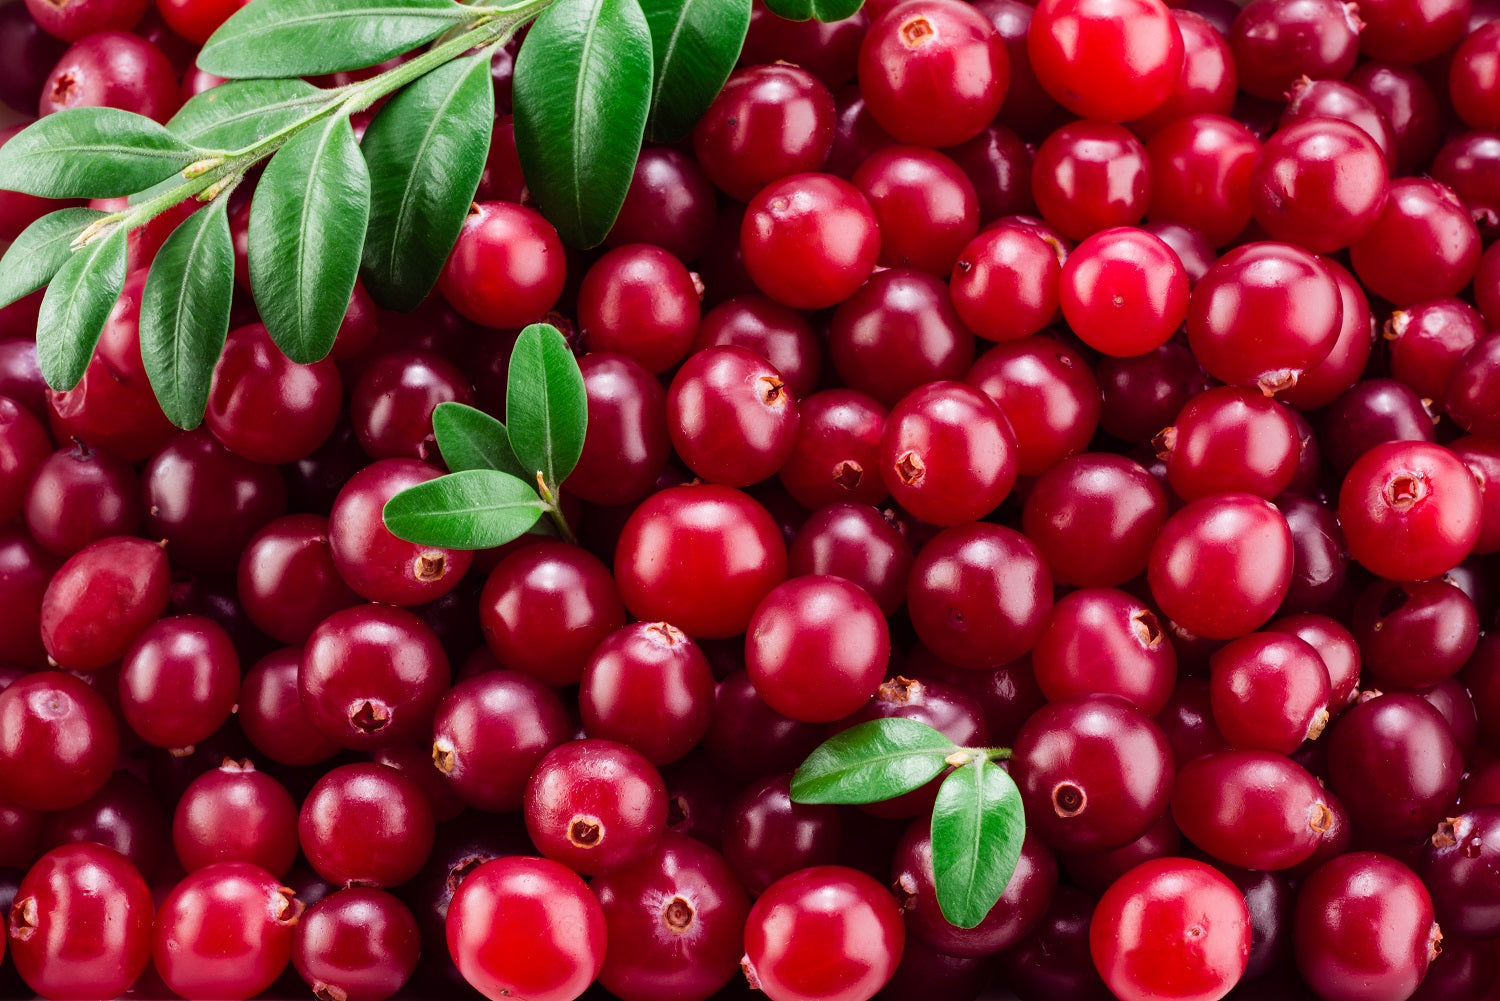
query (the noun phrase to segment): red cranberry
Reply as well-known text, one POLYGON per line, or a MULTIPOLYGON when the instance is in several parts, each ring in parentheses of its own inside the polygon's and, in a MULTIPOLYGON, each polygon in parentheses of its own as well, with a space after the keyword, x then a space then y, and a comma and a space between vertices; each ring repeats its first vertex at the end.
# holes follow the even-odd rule
POLYGON ((1037 681, 1049 701, 1092 695, 1117 695, 1148 715, 1155 716, 1166 706, 1176 679, 1177 655, 1154 612, 1128 594, 1108 588, 1082 588, 1063 597, 1055 605, 1046 630, 1031 653, 1037 681))
POLYGON ((961 321, 942 282, 927 274, 908 269, 890 269, 876 274, 842 303, 832 317, 828 346, 837 374, 847 388, 868 394, 889 408, 908 394, 933 381, 962 378, 974 358, 974 338, 961 321))
POLYGON ((1464 37, 1472 6, 1469 0, 1362 0, 1357 13, 1363 24, 1359 37, 1360 51, 1370 58, 1415 64, 1436 58, 1454 47, 1464 37))
POLYGON ((1089 936, 1094 899, 1082 891, 1065 884, 1060 886, 1036 930, 1029 937, 998 956, 999 977, 1025 1001, 1044 1001, 1065 997, 1071 1001, 1113 1001, 1116 996, 1107 989, 1100 978, 1090 953, 1089 936))
MULTIPOLYGON (((25 312, 28 304, 39 307, 41 291, 9 307, 0 310, 0 395, 6 396, 26 407, 33 415, 46 419, 48 414, 47 387, 41 374, 34 340, 29 339, 36 325, 36 308, 31 309, 29 318, 18 316, 17 309, 25 312), (6 328, 10 318, 16 318, 19 329, 13 331, 6 328)), ((0 7, 0 15, 6 8, 0 7)))
POLYGON ((1121 227, 1096 232, 1078 244, 1061 271, 1060 305, 1070 327, 1087 345, 1109 355, 1128 356, 1143 354, 1164 344, 1180 326, 1188 310, 1188 281, 1180 259, 1164 241, 1141 230, 1121 227))
POLYGON ((66 669, 94 670, 119 659, 142 631, 166 610, 169 598, 169 581, 166 557, 161 546, 136 538, 110 537, 91 544, 70 558, 49 582, 41 604, 41 637, 52 660, 66 669))
POLYGON ((971 368, 965 380, 998 404, 1016 438, 1017 472, 1022 476, 1037 476, 1070 455, 1086 448, 1098 427, 1100 391, 1083 356, 1050 337, 1039 335, 999 344, 987 351, 971 368))
POLYGON ((328 520, 318 515, 290 515, 271 522, 251 539, 239 559, 237 594, 247 616, 262 631, 279 642, 293 644, 305 642, 317 625, 335 612, 358 604, 358 598, 344 583, 333 562, 328 537, 328 520))
POLYGON ((668 428, 675 450, 689 468, 707 481, 744 487, 765 480, 781 468, 794 446, 799 409, 774 366, 744 347, 709 347, 697 352, 680 368, 667 395, 668 428))
POLYGON ((703 741, 703 748, 718 771, 745 782, 771 774, 795 769, 824 738, 824 726, 792 720, 775 711, 759 696, 746 672, 740 669, 721 680, 716 692, 713 719, 703 741))
POLYGON ((950 289, 953 306, 964 323, 980 336, 993 341, 1008 341, 1037 333, 1054 320, 1059 308, 1059 288, 1063 256, 1035 230, 1002 222, 985 230, 963 248, 954 266, 950 289))
POLYGON ((881 246, 878 263, 888 267, 908 267, 938 276, 948 275, 964 246, 977 234, 980 220, 978 197, 973 184, 953 160, 935 151, 910 146, 885 148, 869 156, 850 179, 868 198, 880 226, 881 246))
POLYGON ((632 747, 657 766, 679 759, 699 743, 711 723, 715 686, 709 664, 695 643, 679 630, 667 623, 636 623, 613 632, 596 647, 583 673, 578 705, 588 736, 618 741, 632 747))
POLYGON ((41 858, 22 879, 9 909, 8 926, 12 961, 26 984, 45 998, 122 995, 138 980, 151 959, 152 898, 145 881, 132 864, 116 851, 93 843, 59 847, 41 858))
POLYGON ((387 887, 405 882, 417 874, 431 851, 435 828, 429 803, 417 783, 396 770, 377 764, 348 764, 333 769, 320 778, 302 804, 298 825, 298 836, 304 853, 317 873, 332 884, 387 887))
POLYGON ((1494 851, 1496 826, 1500 821, 1500 807, 1480 806, 1441 823, 1425 847, 1421 870, 1424 883, 1432 894, 1436 911, 1445 932, 1452 935, 1489 939, 1500 926, 1500 915, 1496 911, 1494 851))
POLYGON ((641 152, 623 205, 605 244, 611 247, 644 243, 666 249, 685 263, 702 255, 712 234, 716 217, 714 188, 702 168, 694 159, 670 147, 647 146, 641 152))
POLYGON ((1057 582, 1080 587, 1120 586, 1145 570, 1151 544, 1167 517, 1167 500, 1161 486, 1144 468, 1124 457, 1088 452, 1065 459, 1041 475, 1027 497, 1022 522, 1026 536, 1038 546, 1057 582))
POLYGON ((1395 133, 1382 111, 1373 98, 1352 84, 1334 80, 1312 80, 1303 78, 1294 83, 1280 123, 1283 128, 1295 122, 1311 118, 1339 119, 1360 128, 1379 146, 1388 168, 1396 168, 1398 155, 1395 133))
POLYGON ((431 461, 436 455, 431 413, 441 404, 451 402, 472 406, 475 401, 469 377, 456 365, 440 355, 423 351, 399 351, 383 355, 367 366, 354 388, 350 402, 351 422, 365 452, 375 459, 405 457, 431 461))
POLYGON ((1016 438, 1003 412, 987 394, 962 383, 943 381, 926 384, 899 401, 888 417, 881 441, 880 474, 895 500, 916 518, 937 525, 956 525, 975 521, 997 507, 1014 486, 1018 468, 1016 438))
MULTIPOLYGON (((1150 164, 1140 140, 1122 126, 1096 121, 1071 122, 1052 133, 1037 151, 1032 174, 1032 192, 1043 218, 1070 239, 1079 240, 1110 227, 1135 225, 1145 214, 1151 190, 1150 164)), ((1157 0, 1093 0, 1110 3, 1139 3, 1142 7, 1157 0)))
POLYGON ((164 123, 176 112, 181 102, 177 74, 164 52, 140 36, 117 30, 103 30, 88 35, 71 46, 53 68, 42 89, 38 112, 40 117, 65 109, 87 107, 112 107, 139 114, 164 123))
POLYGON ((878 504, 889 495, 878 471, 880 441, 888 414, 885 408, 872 398, 853 390, 833 389, 818 393, 798 403, 799 421, 793 448, 778 472, 780 482, 797 501, 811 510, 839 502, 878 504))
POLYGON ((1435 181, 1415 177, 1392 181, 1386 205, 1372 229, 1349 248, 1354 272, 1370 292, 1401 306, 1426 299, 1458 294, 1475 275, 1482 247, 1479 234, 1467 206, 1451 189, 1435 181))
POLYGON ((157 912, 152 951, 155 968, 169 989, 183 997, 250 998, 270 987, 290 963, 294 932, 304 904, 267 872, 243 861, 212 864, 187 876, 166 896, 157 912))
POLYGON ((1343 534, 1334 512, 1315 500, 1295 494, 1285 494, 1274 502, 1287 522, 1293 541, 1293 572, 1291 582, 1282 604, 1282 611, 1304 611, 1326 606, 1341 593, 1347 576, 1349 557, 1343 534))
POLYGON ((1492 335, 1468 350, 1456 363, 1444 399, 1444 408, 1459 426, 1475 435, 1500 436, 1500 406, 1497 402, 1497 392, 1500 388, 1500 338, 1492 335))
POLYGON ((736 200, 747 201, 769 183, 795 173, 822 170, 833 144, 835 111, 833 98, 827 87, 806 69, 780 61, 773 64, 744 68, 731 75, 693 130, 693 145, 698 161, 715 185, 736 200))
POLYGON ((245 4, 248 0, 158 0, 157 7, 163 19, 174 33, 191 42, 201 45, 216 31, 218 27, 245 4))
POLYGON ((0 68, 0 99, 14 110, 30 116, 36 108, 43 86, 52 68, 67 49, 66 43, 45 32, 33 18, 24 2, 0 7, 0 68))
POLYGON ((1129 358, 1102 357, 1093 367, 1102 392, 1100 423, 1103 430, 1124 441, 1146 443, 1173 420, 1190 398, 1211 384, 1186 344, 1171 340, 1153 352, 1129 358))
POLYGON ((1443 113, 1433 89, 1415 67, 1380 61, 1370 61, 1362 64, 1348 76, 1348 82, 1367 95, 1388 124, 1394 141, 1396 171, 1404 175, 1426 166, 1442 141, 1443 113))
POLYGON ((842 20, 825 22, 814 19, 792 21, 773 13, 761 2, 756 2, 752 9, 750 25, 741 55, 741 64, 752 65, 784 60, 802 67, 815 74, 829 87, 837 87, 855 77, 860 42, 870 24, 866 11, 862 10, 842 20))
POLYGON ((1177 119, 1156 132, 1147 143, 1152 182, 1148 217, 1154 221, 1184 222, 1199 229, 1213 246, 1223 246, 1233 240, 1250 223, 1252 176, 1262 145, 1248 129, 1236 121, 1218 114, 1198 114, 1177 119))
MULTIPOLYGON (((945 151, 973 182, 979 201, 981 223, 1018 213, 1035 212, 1031 191, 1032 150, 1021 137, 1005 125, 995 122, 973 139, 945 151)), ((1016 92, 1017 80, 1013 77, 1010 93, 1016 92)), ((1022 6, 1018 0, 1013 0, 1017 6, 1022 6)), ((1024 7, 1029 17, 1030 7, 1024 7)))
POLYGON ((1430 687, 1455 675, 1472 654, 1479 639, 1479 619, 1473 603, 1461 590, 1442 579, 1398 584, 1380 580, 1370 585, 1355 605, 1350 623, 1360 648, 1363 665, 1381 685, 1412 689, 1430 687))
POLYGON ((284 879, 298 855, 297 804, 279 781, 255 769, 251 762, 226 759, 219 768, 197 777, 187 788, 174 811, 171 836, 176 855, 184 870, 190 873, 216 862, 248 862, 284 879))
POLYGON ((1098 852, 1074 853, 1063 856, 1061 860, 1069 880, 1093 893, 1102 894, 1119 879, 1142 862, 1181 855, 1182 837, 1168 812, 1138 838, 1119 848, 1098 852))
POLYGON ((301 702, 297 681, 302 651, 296 648, 287 648, 268 655, 250 668, 241 684, 237 715, 241 729, 257 751, 271 760, 285 765, 300 766, 316 764, 334 756, 341 747, 316 729, 301 702))
POLYGON ((260 323, 231 331, 216 369, 204 422, 220 441, 233 452, 258 463, 281 464, 304 458, 318 448, 331 434, 340 412, 341 388, 338 370, 328 359, 306 366, 293 363, 275 346, 260 323))
POLYGON ((901 916, 889 892, 869 875, 841 866, 818 866, 798 871, 773 883, 750 909, 745 929, 745 957, 742 964, 751 986, 764 992, 771 1001, 851 1001, 875 995, 892 977, 904 946, 905 934, 901 916))
POLYGON ((599 973, 605 959, 606 918, 593 892, 575 873, 559 863, 539 858, 510 857, 488 860, 466 876, 452 898, 445 923, 449 953, 467 981, 492 1001, 520 995, 533 1001, 571 1001, 582 994, 599 973))
POLYGON ((774 300, 793 308, 814 309, 831 306, 849 297, 873 271, 879 254, 879 224, 868 201, 853 185, 829 174, 795 174, 768 185, 752 198, 743 217, 740 244, 746 269, 757 287, 774 300))
POLYGON ((350 1001, 383 1001, 398 992, 416 970, 421 937, 417 922, 405 904, 387 892, 351 886, 334 892, 314 905, 299 919, 291 959, 298 973, 313 990, 314 995, 350 1001))
POLYGON ((1475 436, 1468 436, 1454 441, 1449 449, 1468 465, 1480 487, 1482 506, 1480 537, 1475 547, 1475 553, 1487 554, 1500 551, 1500 440, 1475 436))
POLYGON ((508 670, 491 670, 460 682, 443 695, 437 706, 433 722, 432 762, 456 793, 472 807, 491 812, 520 810, 528 777, 546 754, 569 737, 575 726, 557 693, 530 675, 508 670))
POLYGON ((1387 442, 1370 449, 1350 468, 1339 494, 1339 515, 1352 556, 1371 571, 1392 580, 1413 581, 1438 576, 1457 565, 1472 551, 1478 538, 1482 500, 1477 482, 1463 462, 1442 446, 1421 442, 1387 442))
POLYGON ((49 850, 65 845, 85 842, 102 845, 122 854, 147 878, 154 877, 167 857, 168 819, 157 794, 148 784, 126 770, 115 770, 98 793, 76 806, 48 814, 41 828, 40 850, 49 850))
POLYGON ((587 271, 579 288, 577 320, 591 350, 628 355, 656 374, 674 367, 689 352, 699 328, 701 291, 689 270, 666 250, 643 244, 632 244, 609 251, 587 271))
POLYGON ((1282 101, 1296 80, 1303 76, 1315 79, 1342 79, 1348 75, 1358 57, 1358 34, 1362 25, 1354 9, 1339 0, 1252 0, 1234 21, 1229 38, 1242 90, 1268 101, 1282 101))
POLYGON ((1117 122, 1138 118, 1155 110, 1171 96, 1181 74, 1184 46, 1181 32, 1167 7, 1156 0, 1044 0, 1038 6, 1027 38, 1031 67, 1048 94, 1069 110, 1088 118, 1117 122))
POLYGON ((84 681, 59 671, 43 671, 24 676, 0 691, 0 764, 0 797, 19 808, 40 811, 62 810, 80 804, 100 791, 114 769, 119 749, 119 735, 113 712, 103 698, 84 681))
POLYGON ((72 448, 53 453, 38 466, 26 497, 26 525, 35 540, 57 556, 68 557, 102 538, 135 534, 140 529, 143 515, 137 477, 131 465, 109 452, 93 449, 76 440, 72 448))
POLYGON ((914 558, 902 530, 876 508, 841 502, 819 509, 799 530, 789 553, 789 570, 794 577, 810 574, 825 574, 850 580, 865 590, 886 616, 893 614, 905 600, 907 579, 914 558))
POLYGON ((698 351, 711 347, 734 346, 748 349, 768 361, 781 374, 794 398, 800 402, 816 390, 821 364, 821 347, 812 327, 801 313, 779 305, 764 297, 751 295, 730 298, 716 306, 703 317, 694 347, 698 351))
POLYGON ((160 619, 142 632, 125 656, 119 680, 121 709, 128 726, 151 746, 184 749, 208 738, 229 720, 237 701, 240 683, 239 659, 229 635, 212 620, 194 615, 181 615, 160 619))
POLYGON ((508 202, 487 202, 473 205, 439 280, 439 289, 455 310, 471 321, 495 328, 515 328, 541 319, 560 297, 565 280, 565 251, 555 229, 536 211, 508 202))
MULTIPOLYGON (((1472 129, 1500 129, 1500 61, 1496 55, 1496 43, 1500 36, 1500 28, 1492 21, 1466 36, 1454 53, 1448 74, 1448 94, 1454 110, 1472 129)), ((1462 4, 1450 3, 1445 5, 1448 10, 1459 10, 1462 4)))
POLYGON ((729 805, 724 818, 724 854, 735 875, 752 894, 761 894, 776 880, 798 870, 812 866, 834 864, 838 859, 841 840, 839 812, 834 806, 796 803, 790 797, 790 773, 779 773, 754 782, 743 790, 729 805))
POLYGON ((1383 151, 1367 131, 1351 123, 1319 118, 1291 122, 1267 140, 1251 177, 1251 197, 1255 220, 1271 238, 1294 244, 1315 253, 1328 253, 1348 246, 1371 231, 1379 219, 1388 195, 1387 165, 1383 151))
POLYGON ((1290 754, 1306 740, 1317 739, 1328 722, 1331 687, 1328 671, 1317 650, 1300 638, 1273 631, 1247 635, 1225 646, 1210 658, 1212 708, 1216 727, 1231 746, 1290 754))
POLYGON ((1158 455, 1166 461, 1168 480, 1174 492, 1185 501, 1230 492, 1250 493, 1267 499, 1276 497, 1289 487, 1298 468, 1298 431, 1288 410, 1258 391, 1220 386, 1196 396, 1182 410, 1173 426, 1164 430, 1157 438, 1158 455))
POLYGON ((1289 868, 1310 858, 1317 849, 1322 836, 1334 824, 1334 816, 1321 785, 1306 770, 1282 755, 1260 750, 1225 750, 1206 754, 1183 765, 1172 793, 1172 816, 1185 837, 1219 861, 1247 868, 1278 870, 1289 868))
POLYGON ((579 462, 566 481, 565 490, 585 500, 602 504, 624 504, 637 501, 648 493, 667 463, 670 445, 666 420, 665 392, 653 374, 632 357, 595 351, 579 361, 588 400, 589 414, 588 429, 579 462))

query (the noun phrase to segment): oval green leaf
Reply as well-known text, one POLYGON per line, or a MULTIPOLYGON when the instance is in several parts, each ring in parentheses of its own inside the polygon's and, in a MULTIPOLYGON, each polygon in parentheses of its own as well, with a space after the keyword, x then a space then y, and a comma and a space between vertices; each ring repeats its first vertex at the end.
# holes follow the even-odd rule
POLYGON ((708 108, 731 73, 740 54, 750 22, 753 0, 641 0, 641 6, 651 29, 655 75, 647 126, 647 137, 656 142, 674 142, 687 135, 708 108))
POLYGON ((536 19, 516 60, 514 86, 516 142, 528 188, 565 241, 585 249, 601 243, 614 223, 632 179, 644 133, 651 95, 653 68, 651 32, 637 0, 559 0, 536 19))
POLYGON ((1007 771, 987 759, 971 760, 953 771, 940 785, 930 827, 936 896, 945 920, 959 928, 973 928, 983 921, 1003 893, 1017 865, 1025 835, 1025 821, 1020 793, 1007 771))
POLYGON ((382 307, 407 312, 418 306, 433 288, 463 225, 485 167, 494 123, 494 94, 489 56, 482 54, 455 61, 438 68, 396 94, 370 124, 361 145, 371 176, 371 211, 363 258, 363 276, 368 291, 382 307))
POLYGON ((474 9, 447 0, 257 0, 236 12, 211 36, 197 57, 197 66, 206 72, 228 78, 311 76, 367 67, 404 53, 475 17, 474 9))
POLYGON ((475 469, 446 475, 404 490, 390 499, 384 507, 384 524, 393 535, 417 544, 453 549, 478 550, 502 545, 526 533, 548 508, 525 481, 499 471, 475 469))
POLYGON ((0 150, 0 188, 53 198, 106 198, 127 195, 163 181, 206 155, 205 151, 194 147, 149 118, 113 108, 93 107, 69 109, 45 116, 8 140, 0 150))
POLYGON ((358 273, 370 205, 370 177, 347 117, 333 116, 300 132, 274 155, 263 174, 252 202, 249 223, 248 262, 253 294, 268 333, 288 358, 300 364, 310 364, 327 356, 345 315, 358 273))
POLYGON ((859 804, 880 801, 917 789, 941 773, 946 766, 946 758, 958 749, 951 740, 931 726, 909 719, 894 717, 864 722, 843 731, 818 746, 792 776, 791 798, 798 803, 859 804))
POLYGON ((506 425, 478 409, 454 402, 444 402, 435 407, 432 417, 433 430, 442 458, 452 473, 474 469, 490 469, 508 473, 526 481, 529 477, 513 455, 506 425))
POLYGON ((18 235, 0 260, 0 309, 42 288, 66 265, 73 255, 71 244, 87 228, 108 213, 93 209, 74 207, 53 212, 39 218, 18 235))
POLYGON ((244 149, 308 116, 321 103, 330 100, 329 94, 300 78, 256 80, 231 80, 192 97, 167 124, 167 129, 185 141, 200 146, 234 151, 244 149))
POLYGON ((178 427, 191 430, 202 422, 214 368, 225 344, 234 290, 234 252, 227 214, 227 198, 221 197, 180 224, 167 239, 151 266, 142 294, 139 329, 142 357, 147 375, 164 414, 178 427))
POLYGON ((40 370, 48 385, 59 391, 71 390, 82 379, 106 322, 123 289, 126 275, 127 254, 126 250, 127 230, 117 227, 108 235, 94 241, 74 253, 53 278, 43 298, 38 319, 37 350, 40 370))
POLYGON ((539 473, 555 495, 559 485, 575 467, 582 451, 587 422, 587 400, 582 374, 564 336, 550 324, 532 324, 521 332, 512 351, 507 378, 506 415, 511 447, 521 468, 527 471, 532 482, 539 473))
POLYGON ((767 7, 774 13, 789 20, 802 21, 812 18, 825 22, 839 21, 852 16, 860 10, 865 0, 765 0, 767 7))

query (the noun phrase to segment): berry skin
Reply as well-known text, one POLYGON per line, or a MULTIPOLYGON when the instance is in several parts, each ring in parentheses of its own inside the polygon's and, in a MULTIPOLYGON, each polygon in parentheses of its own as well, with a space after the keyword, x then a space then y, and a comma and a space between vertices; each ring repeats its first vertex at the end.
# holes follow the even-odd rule
POLYGON ((1398 441, 1381 443, 1365 452, 1350 468, 1340 489, 1338 513, 1352 557, 1374 573, 1393 581, 1415 581, 1441 576, 1467 557, 1478 541, 1481 524, 1482 496, 1477 482, 1465 463, 1444 447, 1424 442, 1398 441))
POLYGON ((1017 478, 1017 450, 1014 433, 1002 410, 984 393, 960 382, 940 381, 918 388, 895 405, 887 419, 881 442, 880 473, 893 498, 915 517, 935 525, 950 526, 974 522, 994 509, 1010 492, 1017 478))
POLYGON ((773 300, 797 309, 818 309, 834 305, 849 297, 873 272, 880 249, 880 235, 874 211, 862 193, 847 181, 827 174, 808 173, 789 176, 767 186, 753 197, 746 208, 741 230, 740 246, 746 271, 757 286, 773 300))
POLYGON ((40 671, 22 676, 0 691, 0 800, 25 810, 58 811, 81 804, 103 788, 115 766, 120 742, 113 709, 86 681, 60 671, 40 671))
POLYGON ((439 290, 457 312, 478 324, 501 329, 516 328, 541 319, 562 294, 566 271, 565 252, 555 228, 534 210, 509 202, 484 202, 473 206, 439 279, 439 290))
POLYGON ((897 905, 888 890, 869 875, 841 866, 821 866, 800 870, 773 883, 752 905, 745 928, 745 957, 742 963, 751 986, 764 992, 771 1001, 862 1001, 875 995, 892 977, 903 952, 905 931, 897 905))
POLYGON ((566 707, 555 691, 530 675, 508 670, 493 670, 461 681, 440 698, 433 721, 432 761, 458 795, 471 806, 488 812, 506 812, 520 809, 528 777, 548 751, 568 738, 573 726, 566 707))
POLYGON ((1141 355, 1162 345, 1181 325, 1188 308, 1188 281, 1179 258, 1162 240, 1141 230, 1121 227, 1089 235, 1070 255, 1061 272, 1060 303, 1069 326, 1087 345, 1112 356, 1141 355))
POLYGON ((1182 34, 1166 5, 1156 0, 1041 0, 1026 39, 1032 69, 1048 94, 1069 110, 1085 118, 1113 122, 1135 119, 1150 113, 1170 97, 1180 77, 1184 54, 1182 34))
POLYGON ((664 831, 668 812, 667 791, 659 773, 642 754, 613 740, 587 739, 562 744, 544 757, 528 781, 524 804, 525 821, 533 842, 544 855, 584 875, 595 875, 641 860, 664 831))
POLYGON ((464 877, 449 906, 446 922, 447 948, 463 977, 491 1001, 517 997, 533 1001, 571 1001, 583 994, 603 966, 606 938, 606 920, 597 898, 579 876, 561 864, 546 859, 511 856, 487 861, 464 877))
POLYGON ((70 558, 49 582, 41 606, 41 637, 50 658, 65 669, 90 670, 101 668, 119 659, 145 628, 167 610, 170 583, 166 555, 162 546, 138 538, 112 537, 91 544, 70 558))
POLYGON ((667 395, 668 431, 677 454, 696 475, 710 482, 739 487, 748 486, 773 476, 784 464, 795 446, 799 417, 798 407, 779 372, 767 361, 744 347, 711 347, 698 351, 679 368, 667 395))
POLYGON ((398 991, 416 970, 421 937, 416 920, 405 904, 385 891, 352 887, 336 891, 310 908, 298 922, 292 957, 293 965, 318 998, 326 997, 349 1001, 384 1001, 398 991))
POLYGON ((711 723, 716 684, 709 665, 698 645, 669 623, 634 623, 615 631, 595 648, 580 680, 579 709, 588 736, 619 741, 642 753, 653 765, 664 765, 685 756, 700 741, 711 723))
POLYGON ((1251 917, 1243 894, 1227 877, 1205 863, 1183 858, 1165 858, 1145 862, 1123 875, 1100 899, 1090 924, 1090 950, 1095 964, 1108 986, 1123 1001, 1171 998, 1180 1001, 1220 1001, 1244 974, 1251 947, 1251 917))
POLYGON ((406 882, 418 873, 432 850, 435 828, 429 801, 415 780, 385 765, 362 763, 337 766, 317 781, 303 802, 298 821, 298 838, 309 863, 321 877, 332 884, 387 887, 406 882))

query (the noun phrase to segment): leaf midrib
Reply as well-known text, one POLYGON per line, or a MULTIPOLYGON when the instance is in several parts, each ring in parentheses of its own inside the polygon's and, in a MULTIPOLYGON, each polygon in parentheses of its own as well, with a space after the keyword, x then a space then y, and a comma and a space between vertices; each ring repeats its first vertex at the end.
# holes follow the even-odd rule
POLYGON ((173 327, 171 334, 173 340, 171 380, 174 400, 174 408, 180 412, 183 406, 183 373, 187 367, 188 362, 184 348, 183 321, 185 314, 185 304, 190 297, 189 292, 193 271, 193 265, 203 240, 211 227, 210 213, 219 210, 219 204, 201 213, 204 217, 193 234, 187 253, 177 291, 173 327))
POLYGON ((583 157, 581 153, 583 146, 583 116, 577 112, 582 108, 585 83, 589 76, 587 69, 595 43, 596 30, 608 0, 601 0, 595 5, 584 35, 584 44, 580 53, 573 105, 570 165, 572 169, 575 218, 581 233, 585 224, 585 215, 583 201, 583 157))

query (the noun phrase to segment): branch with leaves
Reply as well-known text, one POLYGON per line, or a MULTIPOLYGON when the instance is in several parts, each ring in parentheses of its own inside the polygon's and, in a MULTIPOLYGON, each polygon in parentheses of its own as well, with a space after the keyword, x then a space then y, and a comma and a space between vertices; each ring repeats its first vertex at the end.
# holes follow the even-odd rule
MULTIPOLYGON (((46 215, 21 234, 0 263, 0 308, 45 287, 38 333, 38 359, 49 386, 66 391, 79 383, 126 278, 128 233, 193 199, 207 204, 175 229, 152 264, 143 296, 140 326, 144 366, 165 415, 183 429, 200 424, 215 363, 225 344, 234 285, 228 198, 252 171, 265 166, 250 203, 248 261, 253 297, 273 342, 294 362, 311 363, 328 355, 359 276, 377 303, 389 309, 412 310, 429 295, 463 225, 487 160, 495 113, 489 66, 494 53, 530 24, 516 61, 514 84, 516 141, 529 191, 565 240, 585 249, 603 241, 621 208, 644 139, 671 143, 687 134, 721 88, 739 56, 750 20, 751 0, 476 0, 255 0, 231 17, 205 44, 197 65, 230 81, 195 96, 166 125, 113 108, 74 108, 42 118, 0 148, 0 187, 55 199, 129 198, 115 213, 71 207, 46 215), (375 66, 396 57, 409 58, 384 72, 343 86, 322 89, 302 78, 375 66), (358 140, 349 118, 388 98, 358 140)), ((845 17, 859 9, 863 0, 770 0, 769 8, 792 19, 845 17)))

